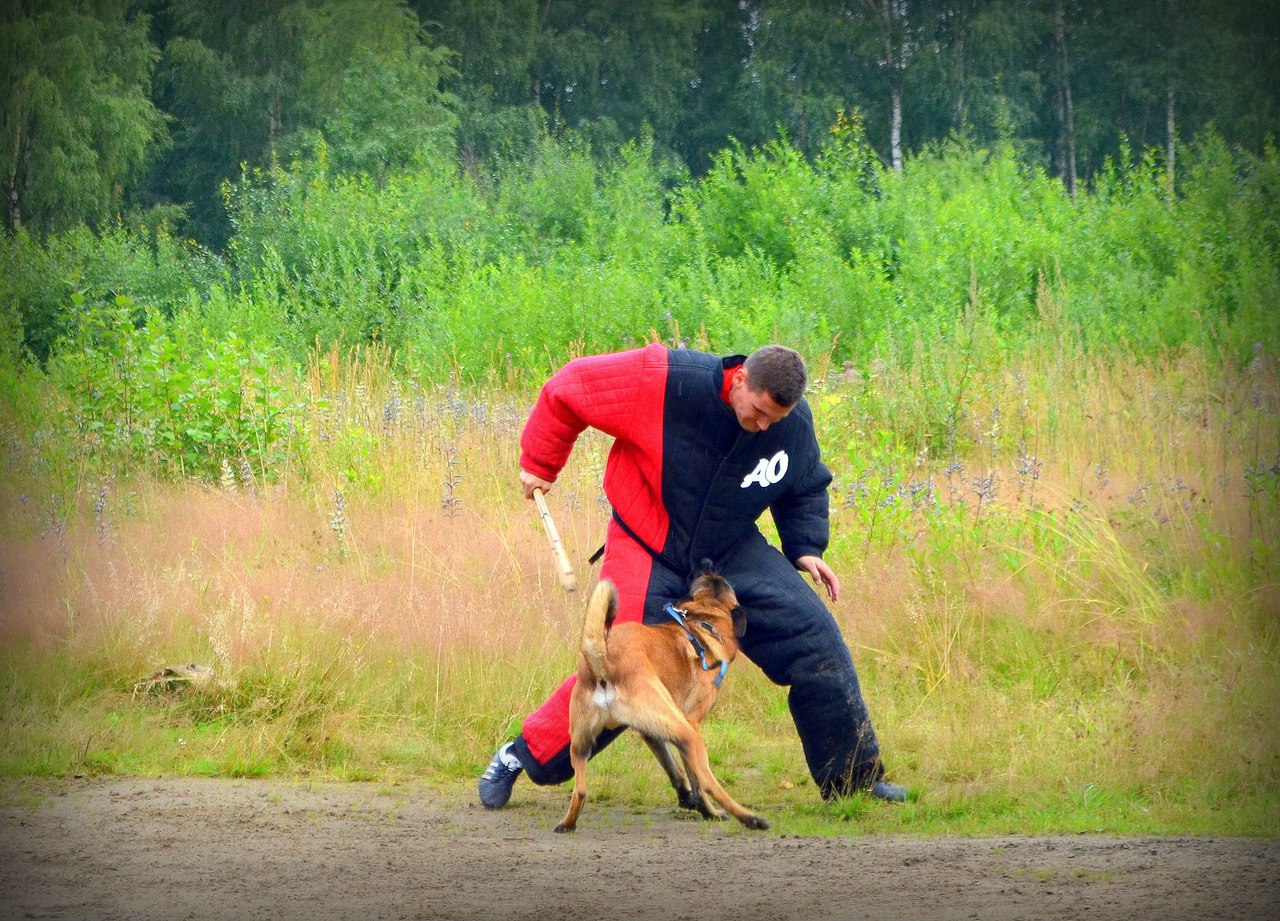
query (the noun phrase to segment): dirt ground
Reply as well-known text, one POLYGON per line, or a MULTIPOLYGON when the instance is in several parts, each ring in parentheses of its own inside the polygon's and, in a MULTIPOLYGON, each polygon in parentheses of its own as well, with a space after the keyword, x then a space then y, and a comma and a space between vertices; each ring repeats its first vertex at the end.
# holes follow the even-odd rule
POLYGON ((469 789, 266 781, 108 779, 49 784, 7 782, 0 789, 0 917, 87 921, 209 919, 614 919, 761 921, 859 919, 1274 919, 1280 916, 1280 841, 1218 838, 1009 837, 1003 838, 793 837, 692 820, 672 808, 630 809, 589 803, 577 834, 564 836, 550 832, 566 801, 562 791, 522 789, 506 810, 490 813, 477 805, 469 789))

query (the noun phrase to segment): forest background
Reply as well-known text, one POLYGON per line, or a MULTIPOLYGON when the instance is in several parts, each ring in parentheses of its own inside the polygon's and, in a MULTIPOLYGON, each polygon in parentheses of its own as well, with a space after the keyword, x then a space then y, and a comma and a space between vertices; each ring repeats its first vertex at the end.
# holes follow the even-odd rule
MULTIPOLYGON (((851 598, 837 608, 901 778, 927 792, 917 806, 861 819, 952 828, 1126 828, 1274 832, 1280 825, 1280 322, 1279 11, 1269 2, 1008 0, 534 2, 6 0, 0 18, 0 175, 6 202, 0 253, 0 357, 3 769, 6 773, 323 771, 345 777, 468 776, 572 665, 577 613, 555 594, 535 522, 513 493, 519 427, 539 382, 571 356, 657 341, 730 353, 782 340, 810 359, 823 452, 835 472, 832 557, 851 598), (150 695, 138 677, 183 661, 212 662, 218 681, 187 695, 150 695)), ((751 671, 736 679, 711 731, 725 777, 819 825, 780 693, 751 671)), ((553 497, 584 576, 608 509, 598 486, 605 445, 586 437, 553 497)))

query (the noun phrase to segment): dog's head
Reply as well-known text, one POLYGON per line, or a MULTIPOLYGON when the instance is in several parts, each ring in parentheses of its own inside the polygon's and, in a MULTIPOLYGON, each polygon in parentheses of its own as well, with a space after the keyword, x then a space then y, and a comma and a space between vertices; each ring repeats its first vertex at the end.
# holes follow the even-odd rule
POLYGON ((740 638, 745 634, 747 625, 745 613, 738 603, 736 595, 729 582, 717 573, 709 561, 703 560, 701 572, 693 579, 688 596, 681 606, 689 610, 708 615, 718 614, 729 618, 734 636, 740 638))

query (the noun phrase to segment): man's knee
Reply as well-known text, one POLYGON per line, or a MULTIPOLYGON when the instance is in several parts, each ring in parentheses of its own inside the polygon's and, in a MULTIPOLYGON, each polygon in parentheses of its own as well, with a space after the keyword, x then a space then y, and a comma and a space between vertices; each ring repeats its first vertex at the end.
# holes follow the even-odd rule
POLYGON ((773 682, 786 686, 808 683, 822 685, 841 684, 856 680, 852 659, 832 615, 815 596, 800 602, 789 608, 758 609, 743 601, 747 616, 747 628, 742 643, 743 653, 761 668, 773 682))

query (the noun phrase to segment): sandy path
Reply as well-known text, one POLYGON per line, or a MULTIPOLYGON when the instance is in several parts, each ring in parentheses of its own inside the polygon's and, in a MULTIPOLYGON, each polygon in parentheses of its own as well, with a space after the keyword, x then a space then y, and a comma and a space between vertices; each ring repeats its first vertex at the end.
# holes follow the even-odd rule
POLYGON ((692 821, 664 807, 639 816, 629 810, 590 805, 577 835, 561 836, 549 832, 565 802, 559 791, 536 791, 498 813, 483 811, 462 786, 439 790, 416 786, 313 785, 264 781, 110 779, 51 785, 5 783, 0 814, 0 918, 115 919, 274 919, 653 919, 659 921, 882 919, 1274 919, 1280 917, 1280 840, 1202 839, 1124 839, 1090 836, 1046 838, 802 838, 742 832, 736 826, 692 821))

